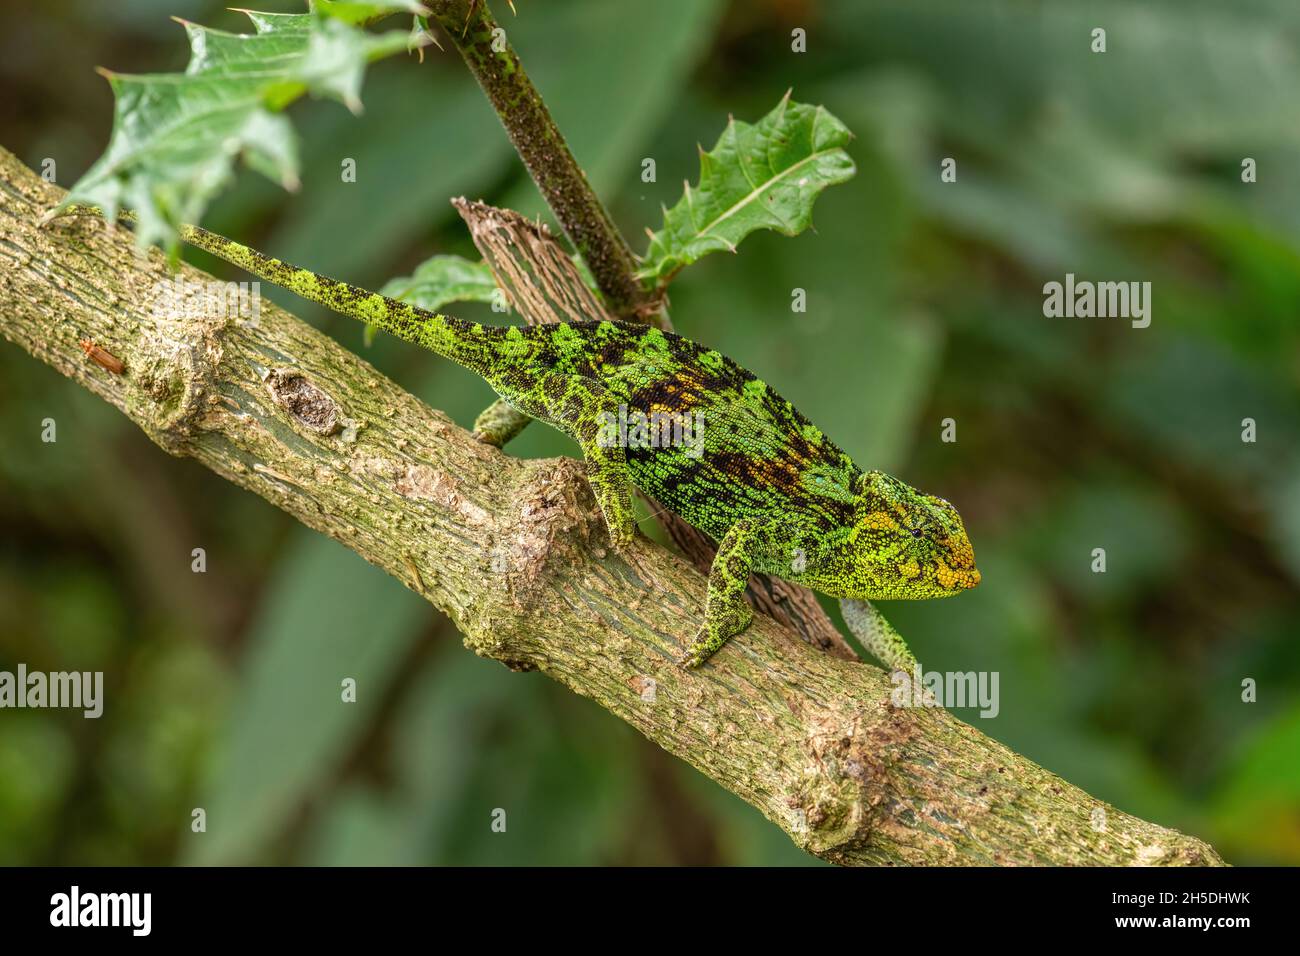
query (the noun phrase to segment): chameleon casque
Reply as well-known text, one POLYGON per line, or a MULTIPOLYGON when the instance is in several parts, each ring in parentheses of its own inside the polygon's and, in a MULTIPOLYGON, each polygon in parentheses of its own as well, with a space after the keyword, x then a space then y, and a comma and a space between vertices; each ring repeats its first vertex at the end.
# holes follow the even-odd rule
POLYGON ((972 546, 955 507, 879 471, 861 471, 842 450, 766 383, 719 352, 645 324, 610 321, 497 327, 435 313, 296 267, 197 227, 185 226, 180 235, 187 242, 301 296, 443 356, 479 374, 511 406, 566 433, 581 446, 590 483, 616 551, 626 548, 636 532, 631 490, 634 485, 719 543, 709 580, 704 624, 680 663, 697 667, 749 624, 753 613, 743 597, 751 572, 770 574, 844 600, 845 619, 871 652, 889 667, 910 672, 917 665, 901 637, 867 601, 874 599, 923 599, 951 596, 979 583, 972 546), (601 441, 602 429, 621 406, 647 415, 668 413, 700 421, 700 448, 650 447, 601 441))

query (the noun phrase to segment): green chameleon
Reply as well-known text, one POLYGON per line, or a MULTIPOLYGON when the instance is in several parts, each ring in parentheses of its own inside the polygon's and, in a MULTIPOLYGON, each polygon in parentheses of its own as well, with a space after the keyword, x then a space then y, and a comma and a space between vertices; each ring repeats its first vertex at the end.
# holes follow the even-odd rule
POLYGON ((846 622, 876 657, 894 669, 910 673, 917 665, 902 638, 867 601, 871 599, 920 599, 950 596, 979 583, 972 546, 956 508, 879 471, 864 471, 769 385, 724 355, 682 337, 644 324, 607 321, 497 328, 438 314, 293 266, 198 227, 185 226, 180 235, 187 242, 301 296, 443 356, 479 374, 512 407, 569 435, 582 449, 589 481, 616 551, 625 550, 635 535, 633 485, 719 543, 709 580, 704 624, 679 664, 697 667, 750 624, 753 613, 743 596, 752 572, 773 575, 843 599, 846 622), (653 423, 695 421, 698 442, 611 441, 611 422, 627 421, 635 411, 653 423))

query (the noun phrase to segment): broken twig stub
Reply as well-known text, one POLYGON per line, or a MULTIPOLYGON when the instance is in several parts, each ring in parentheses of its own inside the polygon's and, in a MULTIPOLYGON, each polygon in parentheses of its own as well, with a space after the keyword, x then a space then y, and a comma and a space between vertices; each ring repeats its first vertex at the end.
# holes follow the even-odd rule
POLYGON ((278 405, 288 412, 296 423, 311 431, 321 435, 331 435, 339 429, 340 414, 338 405, 330 395, 308 380, 300 371, 283 369, 273 369, 267 374, 266 383, 268 390, 278 405))

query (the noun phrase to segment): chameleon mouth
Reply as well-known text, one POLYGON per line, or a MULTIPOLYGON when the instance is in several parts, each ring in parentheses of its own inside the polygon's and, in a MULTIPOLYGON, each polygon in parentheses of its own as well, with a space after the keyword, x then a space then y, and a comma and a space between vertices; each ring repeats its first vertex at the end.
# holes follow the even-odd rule
POLYGON ((957 593, 977 586, 981 580, 981 575, 978 569, 972 566, 966 567, 954 567, 940 561, 936 574, 936 580, 946 593, 957 593))
POLYGON ((947 588, 947 593, 952 594, 956 594, 974 588, 980 583, 981 577, 980 573, 975 570, 968 572, 962 572, 955 576, 947 588))

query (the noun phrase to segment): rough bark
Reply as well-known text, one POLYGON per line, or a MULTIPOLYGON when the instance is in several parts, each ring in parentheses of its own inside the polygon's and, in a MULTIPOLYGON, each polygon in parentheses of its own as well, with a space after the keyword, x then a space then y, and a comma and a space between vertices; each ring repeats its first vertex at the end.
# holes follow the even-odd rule
MULTIPOLYGON (((576 460, 517 461, 478 441, 324 335, 265 301, 257 321, 217 315, 173 319, 154 315, 155 286, 171 278, 160 254, 137 255, 131 235, 90 218, 60 220, 38 229, 37 218, 63 195, 0 149, 0 334, 121 410, 169 453, 191 457, 349 547, 451 616, 470 649, 517 669, 537 669, 613 713, 754 806, 810 853, 843 864, 1220 864, 1216 853, 1202 841, 1112 809, 940 709, 892 707, 888 677, 879 669, 816 651, 765 617, 696 672, 672 664, 698 630, 706 581, 691 565, 642 538, 625 561, 606 551, 603 527, 576 460), (89 339, 125 364, 120 375, 94 362, 78 343, 89 339)), ((185 265, 181 276, 196 283, 211 278, 185 265)))

